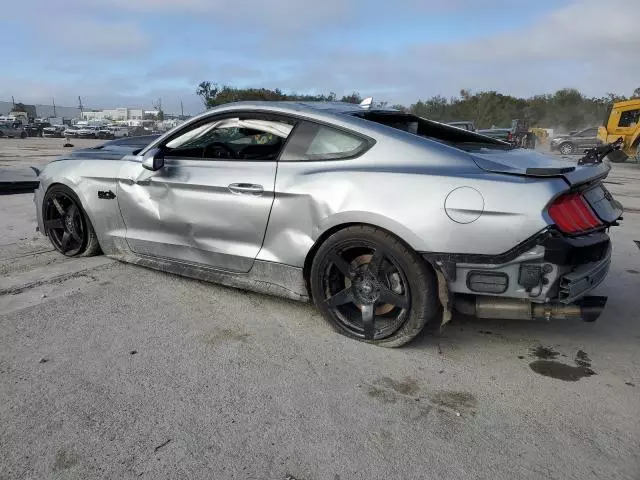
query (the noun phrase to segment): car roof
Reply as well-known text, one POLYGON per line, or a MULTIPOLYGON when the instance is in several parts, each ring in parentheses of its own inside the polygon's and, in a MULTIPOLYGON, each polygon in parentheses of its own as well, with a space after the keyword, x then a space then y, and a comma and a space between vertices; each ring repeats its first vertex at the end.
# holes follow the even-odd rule
MULTIPOLYGON (((381 111, 402 113, 395 109, 384 107, 363 107, 358 104, 343 102, 313 101, 306 102, 296 101, 241 101, 224 104, 216 107, 212 110, 237 109, 249 109, 270 110, 294 113, 311 113, 320 114, 324 113, 329 114, 352 113, 368 111, 381 111)), ((211 109, 203 114, 211 113, 211 109)))

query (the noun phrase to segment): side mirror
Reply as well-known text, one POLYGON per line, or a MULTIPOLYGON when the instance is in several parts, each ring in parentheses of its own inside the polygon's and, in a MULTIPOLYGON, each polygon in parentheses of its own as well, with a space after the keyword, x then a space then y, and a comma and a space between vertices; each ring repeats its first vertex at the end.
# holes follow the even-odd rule
POLYGON ((153 148, 146 153, 143 158, 142 162, 142 166, 147 169, 153 171, 159 170, 164 167, 164 155, 160 148, 153 148))

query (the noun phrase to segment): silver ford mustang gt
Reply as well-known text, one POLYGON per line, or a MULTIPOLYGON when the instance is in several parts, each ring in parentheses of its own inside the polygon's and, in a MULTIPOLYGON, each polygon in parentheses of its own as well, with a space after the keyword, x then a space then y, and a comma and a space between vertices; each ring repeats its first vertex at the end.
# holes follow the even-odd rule
POLYGON ((607 298, 586 296, 608 274, 611 252, 607 230, 619 220, 623 210, 601 183, 611 168, 603 163, 581 166, 513 147, 501 141, 397 111, 340 103, 246 102, 214 108, 171 131, 140 150, 120 158, 63 157, 48 164, 41 173, 35 200, 39 227, 58 251, 68 256, 104 254, 120 260, 199 279, 300 300, 312 300, 332 326, 345 335, 382 346, 400 346, 415 337, 428 324, 438 327, 448 322, 454 309, 483 318, 545 319, 570 318, 596 319, 607 298))

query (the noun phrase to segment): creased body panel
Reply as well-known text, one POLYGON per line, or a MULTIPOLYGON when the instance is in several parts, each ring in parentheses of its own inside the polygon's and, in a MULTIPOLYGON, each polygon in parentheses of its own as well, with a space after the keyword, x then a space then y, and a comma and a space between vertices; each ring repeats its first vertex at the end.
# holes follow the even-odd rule
POLYGON ((333 162, 280 162, 276 183, 276 196, 260 259, 301 266, 309 249, 324 232, 338 225, 353 223, 367 223, 386 229, 405 241, 416 251, 452 253, 499 254, 526 240, 548 225, 542 213, 549 198, 567 187, 561 179, 539 180, 474 171, 445 167, 435 167, 416 174, 415 165, 397 166, 392 170, 381 166, 371 166, 371 159, 361 159, 333 162), (463 188, 476 192, 472 195, 460 195, 455 202, 446 203, 451 193, 463 188))
POLYGON ((132 251, 142 255, 167 258, 231 271, 246 272, 250 270, 262 244, 272 203, 276 166, 275 162, 220 161, 206 160, 178 160, 170 159, 162 170, 152 172, 144 169, 139 162, 128 162, 121 179, 118 192, 120 206, 127 228, 127 242, 132 251), (239 182, 263 185, 264 191, 258 195, 239 195, 231 192, 227 186, 239 182))

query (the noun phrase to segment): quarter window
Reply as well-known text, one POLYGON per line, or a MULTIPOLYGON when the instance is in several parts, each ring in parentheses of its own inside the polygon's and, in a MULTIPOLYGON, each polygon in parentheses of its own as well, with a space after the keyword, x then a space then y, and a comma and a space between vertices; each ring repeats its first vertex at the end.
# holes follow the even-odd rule
POLYGON ((256 118, 227 118, 217 120, 196 126, 190 129, 167 142, 165 146, 167 152, 165 156, 169 158, 173 157, 205 159, 276 160, 295 123, 282 120, 268 120, 256 118))
POLYGON ((279 160, 286 161, 328 160, 354 157, 363 152, 368 145, 367 140, 357 135, 330 127, 309 122, 303 122, 298 126, 279 160))
POLYGON ((636 110, 631 110, 622 112, 619 120, 618 127, 629 127, 634 125, 638 123, 640 119, 640 109, 636 110))

